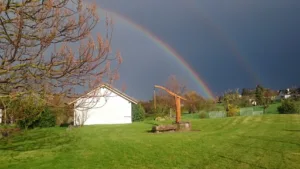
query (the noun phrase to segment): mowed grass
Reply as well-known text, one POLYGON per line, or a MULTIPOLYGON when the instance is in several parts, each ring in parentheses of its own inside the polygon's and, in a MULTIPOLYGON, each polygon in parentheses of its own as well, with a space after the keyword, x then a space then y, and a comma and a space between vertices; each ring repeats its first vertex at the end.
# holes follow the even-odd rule
POLYGON ((0 140, 0 168, 9 168, 24 169, 29 168, 48 169, 63 169, 68 168, 77 169, 106 168, 113 169, 122 168, 126 169, 133 168, 151 168, 155 169, 168 168, 186 169, 187 168, 213 168, 217 169, 226 168, 230 169, 237 168, 272 168, 293 169, 300 168, 300 115, 265 115, 263 116, 237 117, 217 119, 205 119, 191 120, 193 129, 201 131, 167 133, 155 134, 147 132, 155 122, 150 121, 125 125, 111 125, 89 126, 74 129, 69 131, 64 128, 36 129, 11 138, 7 140, 0 140))

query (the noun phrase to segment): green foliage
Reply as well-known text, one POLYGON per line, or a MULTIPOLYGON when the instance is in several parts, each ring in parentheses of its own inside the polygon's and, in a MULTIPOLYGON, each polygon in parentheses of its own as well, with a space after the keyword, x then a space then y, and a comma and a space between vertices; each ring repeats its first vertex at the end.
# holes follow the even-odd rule
MULTIPOLYGON (((23 119, 17 121, 17 124, 20 128, 25 129, 31 129, 35 127, 37 125, 35 124, 38 119, 38 115, 37 115, 30 117, 31 116, 26 117, 23 119)), ((31 114, 30 110, 26 110, 25 109, 24 114, 31 114)))
POLYGON ((140 104, 132 104, 132 120, 135 121, 143 121, 145 117, 145 111, 142 105, 140 104))
POLYGON ((278 112, 281 114, 295 114, 300 112, 299 110, 299 106, 300 105, 296 104, 296 102, 290 99, 284 99, 286 100, 282 100, 281 106, 278 107, 278 112))
POLYGON ((237 100, 234 104, 238 105, 240 107, 251 107, 252 105, 250 101, 249 102, 249 97, 245 96, 245 98, 243 95, 243 97, 237 100))
POLYGON ((249 89, 243 88, 242 91, 241 95, 244 97, 245 96, 250 96, 251 97, 255 95, 255 92, 254 91, 249 89))
POLYGON ((255 92, 255 95, 256 101, 258 105, 263 105, 263 99, 264 89, 261 85, 257 85, 255 92))
POLYGON ((51 112, 49 108, 46 108, 45 111, 42 112, 39 118, 35 123, 36 127, 45 128, 50 127, 54 127, 56 124, 56 118, 52 112, 51 112))
POLYGON ((210 100, 205 100, 201 102, 200 101, 199 109, 202 111, 211 111, 218 110, 221 108, 216 106, 218 105, 214 102, 216 101, 210 100))
MULTIPOLYGON (((39 127, 41 128, 54 127, 56 124, 56 118, 52 112, 51 112, 49 108, 47 108, 38 115, 34 117, 29 117, 18 121, 17 123, 20 128, 25 129, 31 129, 39 127)), ((31 112, 27 113, 30 114, 30 113, 31 112)), ((25 110, 28 111, 30 110, 25 110)))
POLYGON ((200 118, 203 119, 207 117, 207 113, 205 112, 200 112, 199 115, 200 118))
POLYGON ((204 104, 202 103, 206 101, 196 92, 194 91, 190 91, 188 92, 183 96, 188 100, 183 102, 184 103, 184 107, 183 108, 187 111, 189 112, 187 113, 194 113, 198 112, 201 108, 201 104, 204 104))
POLYGON ((238 106, 232 104, 228 104, 227 111, 227 115, 228 117, 237 116, 240 110, 238 106))
POLYGON ((239 92, 237 88, 234 92, 234 90, 230 90, 226 91, 222 98, 224 103, 227 104, 231 104, 235 102, 235 101, 240 99, 239 94, 239 92))

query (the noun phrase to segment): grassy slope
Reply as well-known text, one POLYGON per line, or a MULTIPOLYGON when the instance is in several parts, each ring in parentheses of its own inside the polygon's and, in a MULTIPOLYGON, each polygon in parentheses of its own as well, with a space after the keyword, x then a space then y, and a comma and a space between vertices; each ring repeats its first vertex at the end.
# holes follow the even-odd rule
POLYGON ((198 131, 183 133, 175 133, 153 134, 145 132, 153 126, 151 122, 136 123, 129 125, 95 126, 89 126, 69 131, 63 128, 41 129, 32 130, 22 136, 15 137, 8 142, 0 140, 0 168, 37 168, 41 169, 46 168, 133 168, 215 168, 281 168, 286 169, 291 168, 296 168, 300 166, 300 115, 266 115, 262 116, 239 117, 216 119, 192 120, 193 129, 199 129, 202 131, 198 131))

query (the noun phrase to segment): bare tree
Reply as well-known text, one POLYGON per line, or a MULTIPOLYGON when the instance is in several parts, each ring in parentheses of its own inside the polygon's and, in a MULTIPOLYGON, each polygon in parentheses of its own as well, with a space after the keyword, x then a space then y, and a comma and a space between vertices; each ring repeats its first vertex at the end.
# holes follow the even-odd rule
POLYGON ((166 82, 166 88, 167 88, 171 91, 179 95, 181 95, 185 94, 186 90, 187 92, 187 88, 186 86, 183 82, 177 79, 175 75, 171 75, 166 82))
MULTIPOLYGON (((157 97, 156 96, 157 105, 160 109, 158 110, 162 111, 158 113, 162 113, 166 114, 167 111, 168 113, 171 109, 175 110, 176 109, 176 105, 174 100, 174 96, 172 96, 166 92, 162 90, 159 90, 156 95, 157 97)), ((186 85, 182 82, 177 79, 175 75, 170 75, 172 76, 169 76, 164 86, 171 91, 179 95, 184 95, 184 94, 186 91, 186 85)))
POLYGON ((184 102, 184 108, 190 113, 194 113, 198 112, 201 108, 201 104, 205 103, 205 99, 201 96, 195 91, 188 91, 185 95, 184 97, 188 100, 184 102))
POLYGON ((107 16, 106 21, 106 35, 104 39, 99 33, 96 42, 91 38, 91 31, 99 21, 95 5, 86 6, 79 0, 44 0, 40 1, 30 0, 5 0, 0 3, 0 30, 1 34, 0 39, 0 93, 4 95, 11 93, 12 91, 25 92, 32 90, 38 93, 43 92, 47 89, 51 88, 55 92, 70 95, 74 86, 87 86, 91 87, 101 83, 103 79, 112 80, 116 78, 116 71, 111 70, 111 60, 117 58, 120 64, 121 58, 119 53, 115 56, 111 56, 111 48, 110 46, 112 29, 112 22, 107 16), (71 45, 79 49, 73 52, 71 45), (57 50, 53 49, 58 45, 61 47, 57 50))
POLYGON ((0 4, 0 94, 2 98, 8 97, 14 92, 20 98, 24 95, 34 92, 46 100, 47 96, 54 94, 62 95, 67 98, 75 98, 85 93, 85 90, 76 94, 75 88, 80 87, 89 91, 104 82, 111 83, 118 78, 118 66, 122 61, 120 54, 112 55, 112 51, 110 46, 113 29, 113 24, 109 17, 106 17, 105 23, 106 33, 104 37, 98 34, 95 41, 92 37, 91 32, 99 22, 100 18, 97 13, 95 4, 89 5, 83 4, 81 0, 2 0, 0 4), (112 61, 116 61, 113 67, 112 61))

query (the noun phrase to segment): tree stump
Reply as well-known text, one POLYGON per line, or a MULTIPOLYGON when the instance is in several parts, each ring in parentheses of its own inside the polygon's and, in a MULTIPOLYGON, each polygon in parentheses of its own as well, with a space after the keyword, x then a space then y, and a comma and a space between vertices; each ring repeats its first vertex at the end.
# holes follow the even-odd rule
POLYGON ((191 129, 191 123, 189 122, 180 122, 175 124, 177 124, 177 131, 190 131, 191 129))

